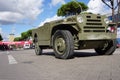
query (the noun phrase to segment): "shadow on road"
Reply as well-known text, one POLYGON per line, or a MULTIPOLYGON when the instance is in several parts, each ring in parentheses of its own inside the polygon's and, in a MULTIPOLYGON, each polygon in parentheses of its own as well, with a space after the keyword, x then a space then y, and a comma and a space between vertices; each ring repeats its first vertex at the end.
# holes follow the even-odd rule
POLYGON ((55 56, 54 52, 45 52, 41 55, 53 56, 55 56))
MULTIPOLYGON (((74 52, 73 58, 78 57, 87 57, 98 56, 98 54, 94 52, 74 52)), ((54 56, 55 58, 55 56, 54 52, 45 52, 41 55, 52 56, 54 56)))
POLYGON ((87 57, 98 56, 98 54, 93 52, 74 52, 74 57, 87 57))

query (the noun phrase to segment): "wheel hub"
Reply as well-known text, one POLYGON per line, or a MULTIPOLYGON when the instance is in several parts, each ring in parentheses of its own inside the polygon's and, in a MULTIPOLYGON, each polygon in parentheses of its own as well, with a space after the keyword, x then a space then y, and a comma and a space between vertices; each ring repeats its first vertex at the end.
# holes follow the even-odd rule
POLYGON ((58 54, 63 54, 66 48, 65 42, 63 38, 60 38, 56 39, 56 44, 55 42, 56 48, 56 50, 60 53, 58 54))

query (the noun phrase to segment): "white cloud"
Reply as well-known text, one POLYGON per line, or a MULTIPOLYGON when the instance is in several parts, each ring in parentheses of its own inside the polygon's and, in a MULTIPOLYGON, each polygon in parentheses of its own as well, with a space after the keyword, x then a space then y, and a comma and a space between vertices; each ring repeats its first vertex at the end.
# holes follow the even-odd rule
POLYGON ((0 23, 3 24, 10 24, 14 23, 23 19, 29 18, 30 19, 36 19, 36 17, 44 10, 42 8, 43 4, 43 0, 0 0, 0 23))
POLYGON ((56 14, 55 16, 45 19, 44 21, 39 24, 39 26, 42 26, 44 23, 56 20, 62 19, 62 17, 58 17, 56 14))
POLYGON ((0 28, 0 34, 2 34, 2 28, 0 28))
POLYGON ((24 17, 22 14, 14 12, 7 12, 3 11, 5 12, 0 12, 0 16, 3 18, 0 19, 1 21, 10 22, 12 23, 13 21, 13 23, 17 21, 23 19, 21 18, 25 18, 24 17))
POLYGON ((0 26, 0 34, 2 35, 3 41, 7 41, 9 36, 4 32, 4 34, 2 28, 0 26))
POLYGON ((110 9, 100 0, 90 0, 88 4, 89 10, 88 8, 88 12, 90 12, 98 14, 103 14, 110 13, 110 9))
POLYGON ((61 4, 65 4, 65 1, 63 0, 51 0, 51 1, 50 5, 53 6, 55 6, 60 3, 61 4))

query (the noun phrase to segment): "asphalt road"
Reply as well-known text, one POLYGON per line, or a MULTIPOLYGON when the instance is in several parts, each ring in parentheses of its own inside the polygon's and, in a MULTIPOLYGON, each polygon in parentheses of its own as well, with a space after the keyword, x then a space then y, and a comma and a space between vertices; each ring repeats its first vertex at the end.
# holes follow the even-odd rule
POLYGON ((44 50, 43 52, 44 54, 40 56, 36 56, 34 52, 34 50, 27 50, 9 51, 3 51, 5 52, 0 51, 0 80, 120 80, 120 49, 117 49, 113 55, 111 56, 98 56, 93 50, 89 50, 75 51, 75 54, 73 59, 66 60, 56 59, 54 56, 54 52, 51 50, 44 50))

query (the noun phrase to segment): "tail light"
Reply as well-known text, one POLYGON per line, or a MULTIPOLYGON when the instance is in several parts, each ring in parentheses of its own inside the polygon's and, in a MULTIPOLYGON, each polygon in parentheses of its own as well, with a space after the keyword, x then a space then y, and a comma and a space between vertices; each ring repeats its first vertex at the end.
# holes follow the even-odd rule
POLYGON ((116 29, 115 28, 114 26, 111 26, 107 28, 107 32, 109 32, 114 33, 116 29))

